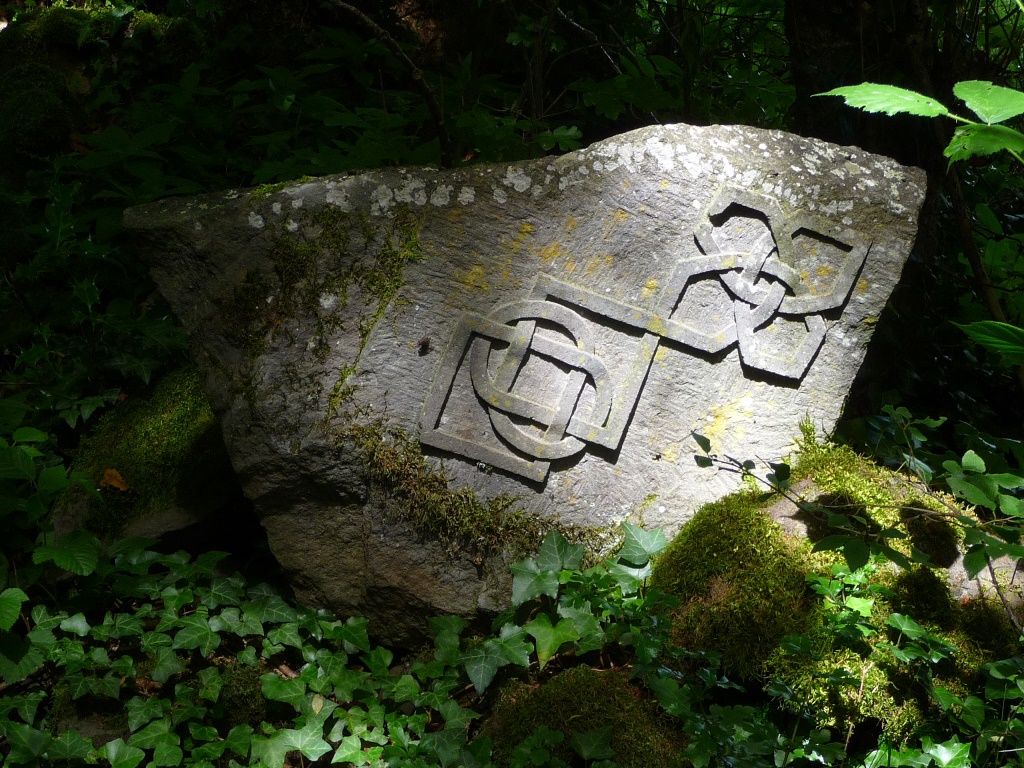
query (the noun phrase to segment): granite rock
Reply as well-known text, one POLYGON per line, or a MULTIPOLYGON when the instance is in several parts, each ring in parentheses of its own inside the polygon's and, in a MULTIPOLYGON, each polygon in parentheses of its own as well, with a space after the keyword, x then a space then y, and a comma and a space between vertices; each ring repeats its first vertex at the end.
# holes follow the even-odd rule
POLYGON ((793 135, 744 127, 675 125, 641 129, 556 158, 444 170, 417 168, 381 170, 159 202, 127 211, 125 226, 187 331, 236 471, 300 597, 347 614, 365 614, 379 637, 398 643, 415 637, 427 615, 497 609, 508 599, 508 556, 493 546, 432 533, 427 514, 445 483, 453 495, 443 506, 448 518, 464 506, 478 516, 510 504, 530 519, 593 531, 608 529, 627 517, 674 531, 702 504, 735 489, 736 477, 697 467, 693 431, 706 436, 718 454, 770 460, 787 456, 804 418, 825 432, 834 427, 877 320, 908 257, 924 192, 924 173, 882 157, 793 135))

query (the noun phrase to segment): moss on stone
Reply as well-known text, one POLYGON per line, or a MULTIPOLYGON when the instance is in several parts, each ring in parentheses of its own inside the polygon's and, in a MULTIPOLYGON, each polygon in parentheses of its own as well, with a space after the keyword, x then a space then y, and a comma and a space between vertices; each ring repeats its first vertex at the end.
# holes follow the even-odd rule
POLYGON ((165 375, 147 394, 128 399, 101 418, 92 433, 83 439, 75 461, 75 469, 85 473, 99 490, 100 499, 90 500, 89 528, 99 532, 117 534, 130 521, 151 510, 177 501, 186 502, 203 492, 192 479, 218 467, 230 471, 223 461, 223 450, 219 429, 204 393, 198 372, 189 366, 165 375), (107 473, 113 470, 127 488, 119 488, 117 478, 107 473))
POLYGON ((443 471, 435 471, 428 464, 417 443, 401 430, 386 427, 379 421, 366 425, 353 424, 338 435, 342 442, 353 446, 361 458, 367 478, 392 501, 389 511, 412 524, 421 534, 443 542, 454 552, 466 549, 471 556, 483 558, 494 552, 505 550, 520 554, 535 550, 546 532, 556 526, 551 522, 533 519, 516 506, 518 498, 504 495, 482 500, 470 489, 452 490, 443 471))
POLYGON ((0 139, 7 152, 46 154, 62 151, 73 125, 75 108, 67 76, 54 67, 37 61, 28 61, 7 71, 0 80, 0 113, 4 118, 0 126, 0 139))
MULTIPOLYGON (((930 555, 937 565, 949 566, 955 559, 961 534, 948 521, 949 510, 957 508, 955 499, 929 491, 913 479, 877 465, 856 453, 849 447, 816 440, 812 434, 805 433, 800 443, 800 453, 793 472, 793 484, 805 479, 811 479, 821 495, 813 502, 818 506, 848 517, 859 532, 870 538, 877 537, 884 529, 902 529, 907 539, 887 538, 886 543, 905 555, 911 555, 912 546, 930 555), (855 522, 854 517, 862 517, 863 523, 855 522)), ((816 539, 834 532, 822 523, 811 535, 816 539)))
POLYGON ((723 668, 728 675, 751 679, 762 676, 764 663, 785 634, 799 634, 810 626, 814 604, 804 579, 810 564, 804 552, 784 538, 782 531, 761 508, 762 495, 745 490, 702 507, 656 560, 651 585, 680 599, 682 605, 672 613, 674 642, 691 649, 721 652, 723 668))
POLYGON ((560 731, 566 736, 564 742, 554 750, 557 756, 573 765, 574 754, 570 742, 573 735, 611 725, 613 730, 611 746, 615 753, 614 762, 621 768, 658 768, 685 765, 679 756, 685 746, 682 724, 668 716, 629 677, 628 671, 620 669, 600 671, 587 666, 578 666, 561 673, 539 685, 516 682, 506 684, 501 691, 492 716, 483 730, 492 738, 496 765, 507 765, 514 747, 541 725, 560 731))

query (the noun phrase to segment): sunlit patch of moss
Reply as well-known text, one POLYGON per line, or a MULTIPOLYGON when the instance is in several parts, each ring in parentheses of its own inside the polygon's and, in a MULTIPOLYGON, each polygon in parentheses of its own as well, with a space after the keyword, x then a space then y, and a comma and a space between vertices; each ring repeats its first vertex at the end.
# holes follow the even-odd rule
MULTIPOLYGON (((884 529, 902 529, 906 538, 886 538, 885 543, 907 556, 916 548, 932 557, 935 564, 947 566, 952 563, 962 535, 948 521, 950 510, 961 510, 951 497, 925 490, 917 481, 875 464, 848 447, 816 440, 813 431, 805 434, 800 443, 800 453, 793 471, 792 483, 811 478, 820 495, 812 501, 818 506, 850 518, 855 530, 875 539, 884 529), (854 522, 853 517, 863 518, 863 523, 854 522)), ((811 535, 816 539, 837 531, 828 529, 822 520, 811 535)))
POLYGON ((83 439, 75 461, 76 470, 84 472, 99 490, 100 499, 90 500, 89 528, 102 533, 117 533, 130 521, 147 512, 174 502, 187 503, 205 493, 199 478, 209 479, 211 472, 221 471, 229 475, 219 428, 204 393, 199 374, 194 368, 186 367, 165 375, 147 394, 129 398, 100 419, 93 432, 83 439), (114 470, 128 488, 122 489, 112 482, 108 470, 114 470))
POLYGON ((651 585, 680 599, 682 605, 672 613, 674 642, 691 649, 721 652, 723 668, 728 675, 751 679, 762 676, 764 663, 784 635, 801 633, 810 626, 814 604, 804 578, 809 565, 805 552, 784 537, 780 527, 761 510, 762 495, 743 491, 702 507, 656 560, 651 585))
POLYGON ((564 742, 553 750, 556 756, 571 764, 575 755, 570 744, 572 735, 611 725, 613 734, 611 743, 615 763, 622 768, 657 768, 685 765, 679 756, 685 745, 681 724, 667 716, 630 678, 627 670, 596 670, 588 666, 579 666, 558 674, 541 685, 513 682, 502 688, 492 716, 482 731, 493 739, 493 754, 496 765, 507 765, 514 747, 541 725, 560 731, 566 736, 564 742))
POLYGON ((900 672, 891 656, 866 643, 859 649, 834 644, 835 639, 820 625, 809 634, 815 649, 812 655, 788 655, 780 649, 775 651, 769 665, 773 674, 787 683, 796 692, 790 706, 812 714, 820 727, 828 727, 849 737, 857 727, 873 727, 884 732, 893 743, 902 743, 922 721, 925 714, 911 692, 912 680, 900 672))

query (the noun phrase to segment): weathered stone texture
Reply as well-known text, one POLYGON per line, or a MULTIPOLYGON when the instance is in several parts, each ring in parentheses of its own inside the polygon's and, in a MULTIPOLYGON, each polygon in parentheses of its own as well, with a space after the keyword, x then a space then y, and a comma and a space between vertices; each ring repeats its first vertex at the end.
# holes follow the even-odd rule
POLYGON ((319 179, 283 187, 164 201, 129 211, 125 223, 188 332, 236 470, 270 534, 271 545, 304 597, 369 616, 382 636, 398 640, 421 624, 422 611, 464 613, 500 604, 507 588, 502 558, 448 553, 446 544, 421 537, 368 479, 351 426, 382 422, 421 442, 431 467, 444 469, 453 489, 472 488, 481 499, 510 493, 529 514, 582 526, 612 526, 648 500, 643 523, 675 529, 701 504, 733 489, 736 478, 696 467, 691 430, 707 435, 718 453, 771 460, 789 454, 801 418, 829 431, 835 423, 872 331, 909 252, 924 191, 924 173, 860 151, 760 129, 679 125, 639 130, 561 157, 454 170, 398 169, 319 179))

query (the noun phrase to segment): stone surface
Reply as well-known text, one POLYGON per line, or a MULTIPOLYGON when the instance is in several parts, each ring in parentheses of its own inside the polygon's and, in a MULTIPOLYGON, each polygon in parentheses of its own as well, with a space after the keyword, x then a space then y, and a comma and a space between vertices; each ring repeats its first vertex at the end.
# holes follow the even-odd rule
POLYGON ((502 604, 507 595, 506 560, 425 537, 368 478, 355 425, 384 424, 421 445, 429 467, 483 499, 510 494, 527 514, 578 526, 609 527, 642 508, 643 524, 676 530, 699 505, 734 488, 735 477, 696 467, 693 430, 708 437, 717 453, 768 460, 789 454, 799 421, 808 417, 825 432, 834 426, 875 322, 900 274, 912 243, 924 188, 924 173, 860 151, 753 128, 677 126, 638 130, 558 158, 451 170, 398 169, 319 179, 276 188, 168 200, 128 211, 125 224, 189 335, 236 471, 268 531, 272 547, 303 598, 367 616, 380 636, 400 641, 422 625, 422 613, 470 613, 502 604))

